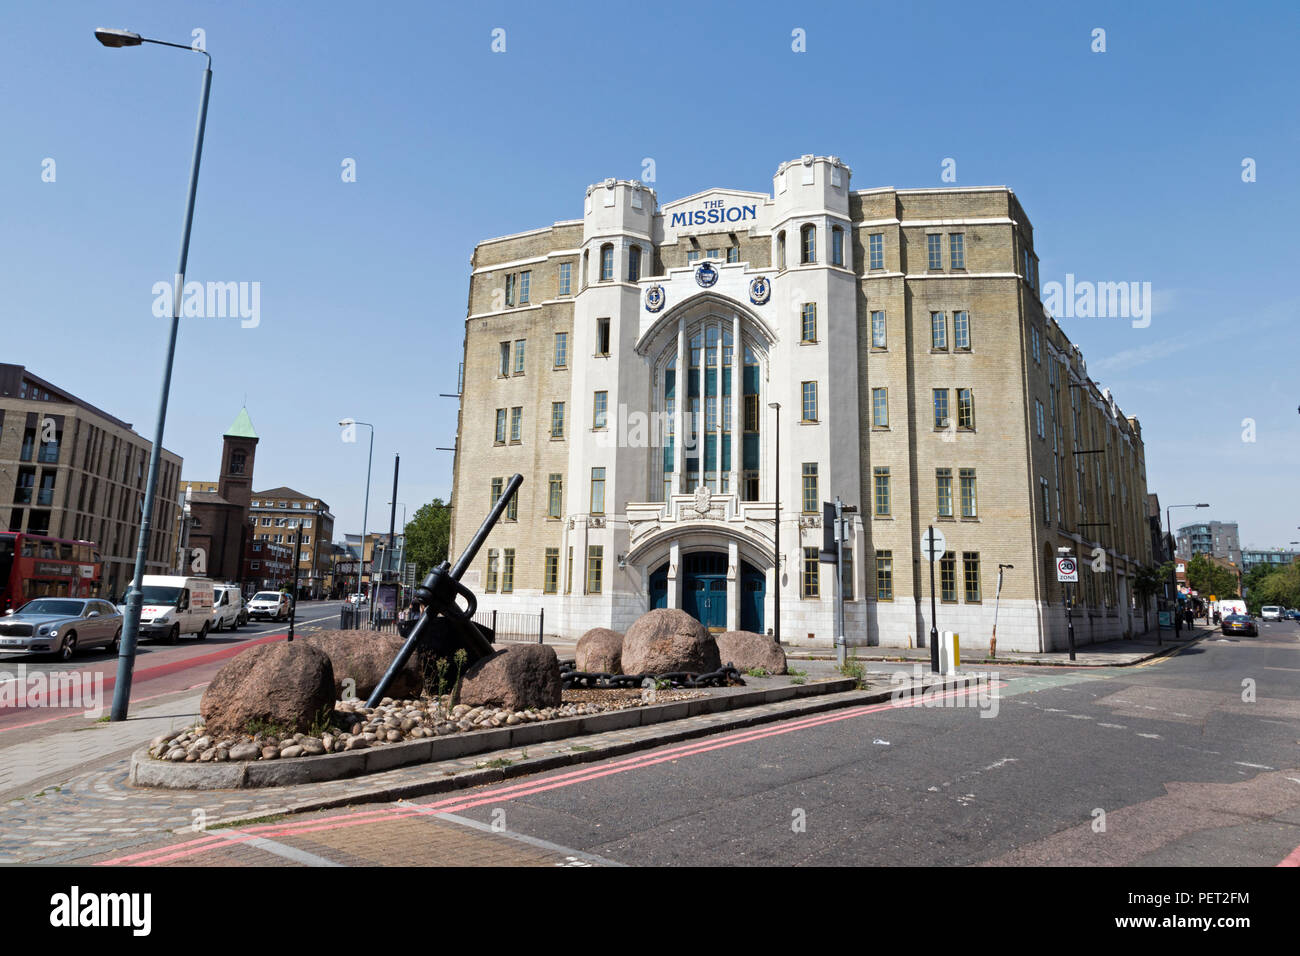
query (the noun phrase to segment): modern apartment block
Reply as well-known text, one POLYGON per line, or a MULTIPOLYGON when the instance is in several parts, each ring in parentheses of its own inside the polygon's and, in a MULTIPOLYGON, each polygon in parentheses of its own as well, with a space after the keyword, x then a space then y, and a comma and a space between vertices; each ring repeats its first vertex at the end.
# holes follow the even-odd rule
POLYGON ((459 554, 511 474, 522 473, 523 487, 465 578, 485 608, 546 613, 547 630, 575 637, 595 625, 622 630, 650 607, 682 607, 712 629, 772 630, 778 598, 783 640, 825 646, 833 641, 836 567, 819 562, 823 501, 852 505, 844 567, 845 629, 850 643, 905 646, 923 643, 930 629, 930 573, 919 539, 931 524, 944 533, 947 551, 934 567, 938 629, 958 631, 967 646, 988 646, 1000 564, 1006 567, 997 622, 1000 649, 1037 650, 1065 645, 1063 593, 1055 578, 1058 548, 1069 547, 1083 566, 1074 620, 1079 641, 1110 639, 1143 627, 1130 582, 1137 566, 1151 560, 1142 431, 1087 374, 1083 357, 1041 305, 1032 226, 1014 193, 1005 187, 853 190, 850 169, 837 158, 807 155, 778 167, 771 194, 716 188, 664 204, 641 182, 610 179, 587 188, 580 218, 478 243, 472 261, 454 485, 451 554, 459 554))
POLYGON ((331 571, 331 547, 334 519, 326 502, 284 486, 253 493, 249 513, 254 540, 289 545, 295 544, 300 529, 302 534, 298 565, 299 585, 314 599, 320 597, 331 571))
POLYGON ((1282 567, 1300 560, 1300 550, 1275 548, 1273 549, 1246 549, 1241 552, 1241 564, 1239 565, 1244 573, 1248 573, 1255 567, 1261 564, 1265 564, 1275 567, 1282 567))
MULTIPOLYGON (((133 573, 152 442, 134 431, 132 426, 18 365, 0 363, 0 529, 94 541, 103 563, 101 595, 118 600, 124 593, 133 573)), ((145 573, 168 573, 174 564, 177 528, 175 502, 182 459, 163 449, 145 573)))
POLYGON ((1180 557, 1189 558, 1196 554, 1206 554, 1232 561, 1239 569, 1243 566, 1238 527, 1237 522, 1226 522, 1213 521, 1184 525, 1179 528, 1176 535, 1177 553, 1180 557))

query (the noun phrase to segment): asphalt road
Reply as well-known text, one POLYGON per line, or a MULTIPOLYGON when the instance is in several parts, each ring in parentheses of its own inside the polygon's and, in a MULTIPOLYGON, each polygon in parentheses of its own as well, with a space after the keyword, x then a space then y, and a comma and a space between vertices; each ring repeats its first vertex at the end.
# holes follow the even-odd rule
POLYGON ((1261 625, 1260 638, 1223 639, 1218 633, 1176 654, 1138 667, 1097 669, 1023 668, 1000 671, 997 708, 909 706, 851 717, 835 713, 724 735, 446 797, 422 799, 423 805, 587 857, 634 865, 748 864, 757 865, 1275 865, 1300 853, 1300 628, 1289 623, 1261 625))
MULTIPOLYGON (((247 645, 287 634, 287 622, 251 621, 236 631, 213 632, 203 641, 185 635, 174 645, 144 641, 138 644, 131 698, 133 704, 195 687, 209 681, 227 660, 247 645)), ((0 654, 0 682, 17 680, 19 675, 80 673, 82 677, 102 675, 104 689, 109 695, 115 682, 118 658, 108 647, 98 647, 81 651, 72 661, 66 663, 46 655, 28 654, 0 654)), ((38 707, 0 706, 0 733, 42 724, 83 713, 82 706, 59 708, 44 704, 38 707)), ((337 627, 342 602, 304 602, 298 604, 295 628, 296 633, 309 633, 315 629, 337 627)))

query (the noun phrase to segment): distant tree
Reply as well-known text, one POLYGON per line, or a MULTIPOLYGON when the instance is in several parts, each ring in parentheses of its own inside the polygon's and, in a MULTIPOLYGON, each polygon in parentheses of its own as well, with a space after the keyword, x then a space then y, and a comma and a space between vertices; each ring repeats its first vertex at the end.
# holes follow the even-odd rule
POLYGON ((1282 570, 1282 565, 1267 563, 1261 563, 1252 568, 1250 572, 1243 576, 1242 586, 1248 594, 1252 594, 1255 589, 1269 576, 1282 570))
POLYGON ((1272 573, 1264 576, 1248 593, 1248 609, 1253 613, 1258 613, 1261 606, 1272 605, 1288 608, 1300 607, 1300 564, 1293 564, 1276 567, 1272 573))
POLYGON ((417 581, 422 580, 431 569, 448 558, 451 506, 437 497, 417 510, 404 529, 408 559, 415 564, 417 581))
POLYGON ((1235 573, 1209 561, 1203 554, 1197 554, 1186 564, 1186 574, 1189 587, 1207 600, 1211 594, 1220 600, 1238 598, 1237 577, 1235 573))
POLYGON ((1142 605, 1144 624, 1144 633, 1149 630, 1148 607, 1150 598, 1161 593, 1170 576, 1172 566, 1169 561, 1161 565, 1142 565, 1138 567, 1134 576, 1134 593, 1142 605))

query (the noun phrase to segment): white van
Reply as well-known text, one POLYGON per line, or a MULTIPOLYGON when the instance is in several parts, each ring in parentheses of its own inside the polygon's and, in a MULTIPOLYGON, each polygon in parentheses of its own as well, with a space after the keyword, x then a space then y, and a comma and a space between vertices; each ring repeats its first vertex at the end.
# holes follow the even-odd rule
POLYGON ((168 643, 175 643, 181 634, 193 634, 200 640, 205 639, 210 629, 214 602, 213 582, 205 578, 159 575, 145 575, 142 582, 143 590, 139 634, 141 638, 161 639, 168 643))
POLYGON ((248 620, 240 588, 234 585, 218 584, 214 586, 214 596, 213 611, 210 622, 210 629, 214 631, 235 630, 248 620))
POLYGON ((1282 618, 1282 608, 1279 606, 1263 606, 1261 609, 1261 619, 1265 621, 1280 621, 1282 618))
POLYGON ((1223 619, 1232 614, 1243 615, 1247 615, 1246 601, 1239 599, 1217 601, 1217 606, 1223 619))

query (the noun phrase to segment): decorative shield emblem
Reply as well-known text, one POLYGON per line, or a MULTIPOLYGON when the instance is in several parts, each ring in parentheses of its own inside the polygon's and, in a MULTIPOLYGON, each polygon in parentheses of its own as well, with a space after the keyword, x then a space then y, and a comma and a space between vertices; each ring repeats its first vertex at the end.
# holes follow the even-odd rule
POLYGON ((697 268, 695 275, 696 280, 699 285, 704 288, 708 288, 714 285, 718 278, 719 274, 715 267, 706 261, 697 268))
POLYGON ((695 499, 693 505, 694 509, 698 514, 703 515, 707 514, 710 508, 711 496, 711 489, 706 485, 699 485, 695 493, 695 499))
POLYGON ((771 293, 771 287, 770 280, 762 276, 754 278, 750 285, 750 302, 756 305, 761 305, 765 304, 769 301, 771 293))
POLYGON ((647 288, 645 295, 645 306, 647 311, 651 313, 657 313, 663 309, 665 302, 665 294, 661 285, 654 284, 647 288))

